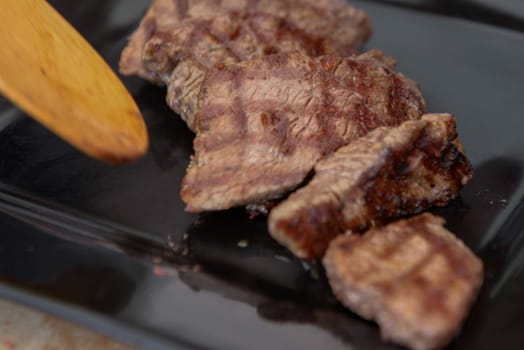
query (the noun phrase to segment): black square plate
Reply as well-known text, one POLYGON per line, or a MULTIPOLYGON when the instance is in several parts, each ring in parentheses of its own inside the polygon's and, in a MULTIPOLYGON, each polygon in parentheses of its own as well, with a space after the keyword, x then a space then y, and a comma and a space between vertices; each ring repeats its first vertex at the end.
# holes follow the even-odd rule
MULTIPOLYGON (((0 294, 83 324, 130 343, 147 348, 294 349, 386 349, 395 347, 381 343, 376 325, 360 319, 336 303, 318 266, 303 264, 268 238, 264 218, 250 220, 243 210, 193 216, 185 213, 178 192, 191 151, 192 133, 164 104, 164 90, 131 77, 124 80, 144 113, 151 136, 151 148, 146 158, 119 168, 99 163, 84 157, 5 101, 0 102, 0 294)), ((357 4, 368 11, 374 23, 374 36, 368 47, 378 48, 398 59, 400 70, 420 83, 432 112, 453 112, 457 117, 460 137, 475 167, 475 177, 454 203, 436 212, 446 217, 450 228, 485 261, 486 277, 482 292, 460 336, 450 346, 454 349, 524 349, 524 274, 524 137, 524 34, 455 17, 444 16, 361 0, 357 4)), ((50 2, 78 28, 115 69, 122 48, 150 1, 144 0, 55 1, 50 2)))

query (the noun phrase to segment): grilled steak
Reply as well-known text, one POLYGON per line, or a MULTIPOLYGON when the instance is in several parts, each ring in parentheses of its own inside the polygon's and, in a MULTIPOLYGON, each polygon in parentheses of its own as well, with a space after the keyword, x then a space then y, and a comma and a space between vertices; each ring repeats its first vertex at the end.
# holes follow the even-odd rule
POLYGON ((155 72, 162 81, 166 82, 174 68, 181 61, 185 59, 192 59, 198 62, 204 67, 209 68, 216 64, 229 64, 247 60, 255 54, 260 55, 298 51, 313 57, 329 53, 336 53, 347 57, 355 52, 351 47, 343 48, 336 47, 330 38, 316 37, 309 35, 293 25, 285 19, 271 14, 260 12, 248 13, 226 12, 225 14, 217 15, 210 19, 195 19, 183 21, 182 25, 163 29, 157 29, 145 45, 142 55, 143 63, 146 70, 150 72, 155 72))
POLYGON ((214 68, 207 74, 200 92, 196 120, 197 135, 194 141, 195 153, 183 182, 182 197, 191 212, 219 210, 280 197, 300 184, 319 159, 377 127, 397 125, 406 120, 420 118, 426 105, 415 83, 396 71, 376 53, 342 58, 331 56, 311 58, 298 53, 286 53, 254 58, 247 62, 214 68))
POLYGON ((157 83, 166 82, 170 72, 180 60, 190 57, 209 68, 218 63, 238 62, 249 58, 254 54, 267 54, 279 52, 299 50, 306 54, 317 56, 328 53, 335 53, 342 56, 349 55, 369 37, 371 30, 369 19, 365 13, 350 6, 343 0, 167 0, 156 0, 151 6, 137 30, 132 36, 128 45, 123 52, 120 63, 120 69, 123 74, 131 75, 135 74, 157 83))
POLYGON ((444 114, 429 114, 416 121, 408 121, 397 127, 380 128, 342 148, 318 162, 315 168, 315 175, 310 183, 289 196, 286 200, 273 209, 269 217, 269 229, 272 236, 300 258, 314 259, 322 256, 330 241, 347 230, 358 232, 370 227, 401 216, 418 213, 432 205, 446 205, 472 177, 472 166, 465 156, 457 139, 454 116, 444 114))
POLYGON ((457 334, 482 283, 483 268, 482 263, 461 241, 443 227, 444 220, 428 213, 410 219, 398 221, 382 228, 369 230, 364 236, 354 235, 342 235, 332 241, 323 260, 324 266, 331 286, 335 294, 343 304, 366 319, 374 320, 379 324, 383 339, 402 344, 416 350, 435 349, 443 347, 457 334))

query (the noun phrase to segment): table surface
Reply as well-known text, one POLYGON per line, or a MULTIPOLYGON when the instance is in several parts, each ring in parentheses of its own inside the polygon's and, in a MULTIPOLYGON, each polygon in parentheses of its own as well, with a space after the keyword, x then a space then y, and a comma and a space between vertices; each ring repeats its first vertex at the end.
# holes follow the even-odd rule
POLYGON ((133 350, 128 346, 73 324, 60 319, 5 300, 0 300, 0 350, 28 349, 35 350, 39 349, 52 350, 64 349, 73 350, 97 350, 101 349, 108 350, 133 350))

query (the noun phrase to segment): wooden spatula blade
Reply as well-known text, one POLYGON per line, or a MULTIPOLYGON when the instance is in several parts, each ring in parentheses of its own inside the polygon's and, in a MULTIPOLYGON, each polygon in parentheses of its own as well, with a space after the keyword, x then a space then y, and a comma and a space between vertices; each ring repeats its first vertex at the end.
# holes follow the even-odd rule
POLYGON ((0 92, 41 123, 77 148, 91 156, 103 160, 116 163, 135 159, 147 152, 148 138, 145 124, 136 104, 125 87, 112 70, 98 54, 68 22, 44 0, 3 0, 0 10, 0 92))

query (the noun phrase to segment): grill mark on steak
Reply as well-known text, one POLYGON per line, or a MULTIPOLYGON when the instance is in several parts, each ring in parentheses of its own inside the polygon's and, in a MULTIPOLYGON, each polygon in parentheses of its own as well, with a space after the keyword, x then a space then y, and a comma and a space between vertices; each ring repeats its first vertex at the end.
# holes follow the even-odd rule
MULTIPOLYGON (((230 46, 231 36, 238 36, 240 32, 239 27, 233 31, 233 34, 228 34, 224 35, 218 34, 213 33, 211 25, 211 21, 205 21, 202 30, 208 35, 219 45, 223 46, 228 54, 230 55, 232 59, 238 62, 242 60, 242 55, 236 53, 234 49, 230 46)), ((199 40, 194 37, 191 38, 190 45, 192 46, 197 44, 199 40)), ((221 62, 216 62, 215 64, 221 62)))
MULTIPOLYGON (((288 40, 291 36, 294 41, 298 42, 306 54, 314 57, 329 53, 333 53, 337 51, 331 47, 333 45, 328 39, 310 34, 299 28, 283 18, 275 17, 275 24, 271 29, 276 28, 275 32, 261 33, 260 29, 262 28, 263 20, 267 15, 263 13, 255 13, 248 16, 248 23, 250 28, 264 46, 263 53, 266 55, 274 54, 282 51, 278 44, 283 41, 288 40), (257 23, 257 21, 261 21, 262 25, 257 23)), ((349 54, 350 50, 346 53, 349 54)))
MULTIPOLYGON (((419 221, 413 221, 413 228, 418 232, 422 232, 423 238, 433 247, 432 251, 419 261, 412 267, 398 277, 401 278, 406 278, 410 275, 415 275, 411 280, 418 288, 427 290, 426 294, 427 298, 421 299, 420 302, 425 310, 436 310, 446 317, 450 317, 450 313, 446 308, 444 304, 447 294, 444 288, 432 288, 427 278, 417 275, 422 273, 425 267, 428 265, 440 254, 444 255, 453 270, 453 264, 450 263, 456 260, 454 256, 444 242, 426 232, 426 228, 421 226, 419 221)), ((395 241, 396 245, 388 247, 385 254, 379 254, 376 258, 386 261, 394 256, 398 251, 399 246, 407 243, 413 237, 405 236, 399 241, 395 241)), ((392 296, 394 291, 390 284, 386 281, 375 283, 375 286, 381 290, 386 296, 392 296)), ((449 274, 443 277, 444 280, 442 285, 447 285, 453 283, 455 276, 449 274)), ((365 283, 365 277, 362 276, 356 281, 365 283)))
POLYGON ((482 262, 459 240, 443 227, 444 220, 430 214, 423 214, 410 219, 398 221, 379 229, 370 230, 362 236, 346 235, 340 236, 331 242, 323 262, 331 286, 338 299, 346 306, 363 317, 374 320, 379 324, 383 338, 417 350, 436 349, 445 346, 458 332, 464 319, 482 284, 483 272, 482 262))
POLYGON ((149 19, 145 20, 144 25, 145 36, 146 40, 148 40, 152 37, 155 32, 157 28, 157 26, 155 18, 147 18, 149 19))
POLYGON ((194 129, 198 132, 194 142, 195 155, 183 183, 182 197, 190 211, 197 212, 211 210, 219 210, 280 197, 300 184, 319 159, 378 126, 396 125, 407 119, 416 119, 424 112, 423 100, 415 84, 399 74, 401 81, 407 89, 414 88, 413 93, 405 95, 412 100, 408 103, 394 105, 404 111, 395 111, 396 119, 387 113, 391 79, 384 72, 395 72, 378 53, 371 53, 345 58, 331 56, 314 59, 299 53, 283 53, 269 56, 257 57, 245 62, 213 69, 207 74, 199 94, 199 110, 196 114, 194 129), (224 164, 228 167, 227 174, 232 177, 229 183, 216 180, 223 180, 224 164), (367 88, 358 87, 353 80, 360 80, 367 88), (260 181, 258 174, 265 174, 268 180, 260 181))
MULTIPOLYGON (((460 277, 466 279, 470 279, 475 277, 475 273, 469 270, 464 268, 463 256, 454 254, 452 248, 436 236, 427 231, 425 220, 421 219, 422 216, 435 217, 431 214, 426 213, 419 216, 419 220, 412 218, 410 223, 417 232, 423 235, 425 240, 429 242, 434 248, 432 252, 433 256, 439 254, 443 254, 446 258, 447 262, 452 270, 460 277)), ((444 223, 444 219, 436 217, 438 218, 432 220, 440 220, 442 226, 444 223)), ((426 257, 429 261, 430 256, 426 257)))
POLYGON ((429 114, 416 121, 407 121, 398 127, 380 128, 344 147, 320 161, 315 167, 316 174, 308 185, 294 193, 271 211, 269 218, 269 229, 272 236, 300 258, 312 259, 322 256, 330 241, 347 230, 358 232, 402 216, 418 213, 431 206, 441 206, 448 203, 472 177, 472 166, 463 153, 457 139, 454 118, 450 115, 429 114))
MULTIPOLYGON (((364 103, 357 105, 353 112, 356 123, 355 136, 358 137, 364 135, 367 130, 372 130, 378 126, 373 121, 377 118, 376 113, 372 112, 368 106, 372 103, 369 96, 374 86, 374 80, 368 78, 368 73, 370 69, 370 65, 367 61, 362 65, 356 65, 351 61, 347 61, 347 63, 356 73, 356 77, 349 82, 358 95, 365 96, 364 103), (359 82, 356 86, 354 82, 359 82)), ((388 75, 392 82, 396 83, 396 79, 388 75)), ((401 120, 405 116, 401 116, 396 119, 401 120)))
MULTIPOLYGON (((244 101, 239 96, 234 97, 234 101, 232 106, 234 110, 234 117, 235 115, 234 123, 237 127, 237 136, 244 137, 247 133, 247 127, 248 120, 245 109, 244 105, 244 101)), ((243 72, 237 71, 233 78, 233 89, 238 90, 242 88, 243 76, 243 72)), ((240 156, 243 156, 244 149, 240 149, 240 156)))
POLYGON ((293 122, 288 119, 286 113, 278 110, 267 109, 267 112, 261 112, 261 123, 264 128, 269 131, 267 136, 264 135, 260 141, 269 145, 273 144, 280 145, 279 150, 283 155, 291 154, 295 149, 295 145, 288 140, 288 132, 293 122))
MULTIPOLYGON (((245 15, 243 20, 246 20, 246 24, 248 28, 252 31, 256 39, 264 49, 263 50, 264 54, 269 54, 278 53, 278 49, 268 42, 264 36, 260 33, 257 25, 255 25, 256 21, 256 15, 252 16, 245 15)), ((283 36, 282 29, 282 22, 286 21, 279 19, 276 33, 275 37, 277 40, 281 40, 283 36)), ((251 7, 253 6, 248 6, 251 7)))
POLYGON ((258 2, 258 0, 248 0, 247 10, 249 11, 253 11, 257 8, 258 2))
POLYGON ((187 15, 188 10, 189 6, 188 0, 173 0, 175 3, 175 7, 177 10, 178 17, 180 20, 184 19, 187 15))

